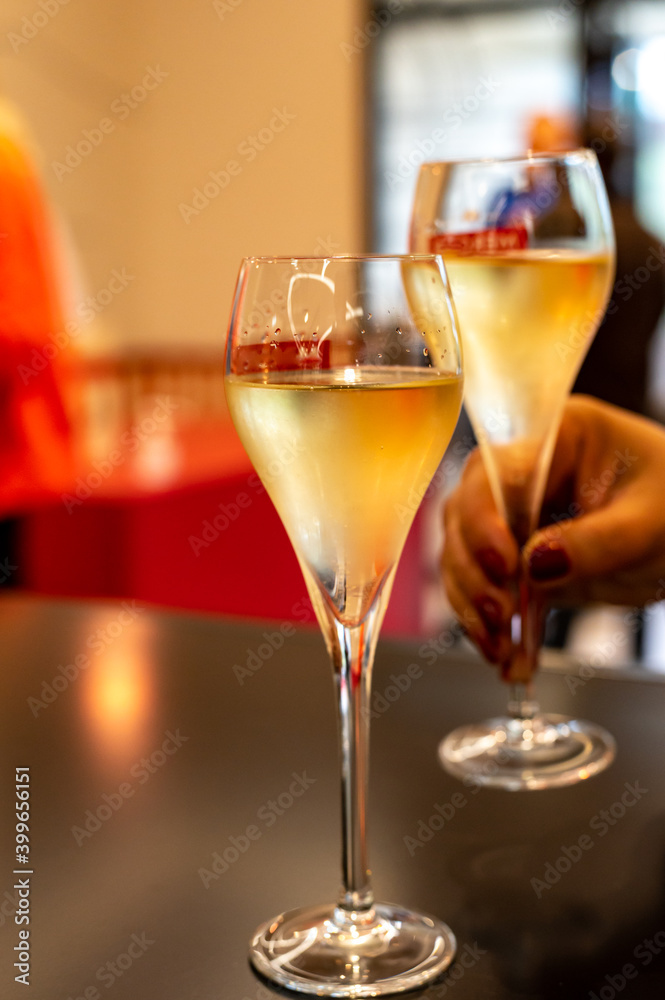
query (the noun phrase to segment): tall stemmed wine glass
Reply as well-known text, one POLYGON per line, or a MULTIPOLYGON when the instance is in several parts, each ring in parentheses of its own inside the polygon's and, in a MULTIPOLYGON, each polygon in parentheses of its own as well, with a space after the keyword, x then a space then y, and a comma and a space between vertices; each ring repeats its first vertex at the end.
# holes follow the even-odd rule
POLYGON ((285 987, 322 996, 365 997, 401 992, 427 983, 451 962, 456 944, 451 931, 437 919, 373 899, 365 844, 370 682, 376 642, 401 552, 416 509, 442 457, 458 418, 462 392, 461 356, 454 312, 440 256, 425 255, 400 257, 252 258, 244 260, 239 274, 228 339, 225 385, 233 422, 290 536, 331 658, 338 697, 342 792, 342 887, 336 902, 285 912, 258 929, 251 943, 250 958, 259 972, 285 987), (281 464, 274 457, 286 452, 291 460, 281 464))
MULTIPOLYGON (((498 508, 522 547, 538 525, 544 491, 562 411, 577 372, 604 313, 614 273, 614 238, 606 192, 594 152, 581 149, 559 154, 530 155, 520 159, 425 163, 419 173, 412 220, 411 250, 443 253, 463 337, 466 380, 465 400, 498 508)), ((457 776, 508 789, 539 789, 573 784, 603 770, 614 758, 614 739, 602 729, 588 722, 540 713, 531 688, 541 643, 540 612, 525 579, 519 583, 519 612, 512 624, 512 655, 503 677, 511 686, 507 716, 456 730, 443 741, 439 753, 445 768, 457 776)))

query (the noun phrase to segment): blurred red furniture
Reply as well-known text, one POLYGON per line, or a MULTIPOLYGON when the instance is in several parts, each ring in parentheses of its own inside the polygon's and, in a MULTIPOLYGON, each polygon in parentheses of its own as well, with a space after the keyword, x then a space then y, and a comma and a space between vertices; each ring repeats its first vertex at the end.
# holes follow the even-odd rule
MULTIPOLYGON (((73 373, 72 395, 81 408, 73 417, 77 466, 70 489, 45 501, 22 517, 20 532, 21 572, 24 585, 34 592, 82 597, 126 597, 167 606, 231 615, 303 622, 314 621, 302 576, 289 540, 232 427, 224 402, 222 358, 172 359, 129 358, 86 363, 73 373)), ((416 536, 413 532, 400 568, 384 629, 395 634, 413 634, 419 632, 422 577, 416 536)))

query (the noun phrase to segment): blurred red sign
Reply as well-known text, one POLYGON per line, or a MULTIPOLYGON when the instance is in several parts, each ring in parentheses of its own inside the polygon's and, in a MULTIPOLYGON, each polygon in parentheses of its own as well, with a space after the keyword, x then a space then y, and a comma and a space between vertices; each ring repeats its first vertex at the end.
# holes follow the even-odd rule
POLYGON ((527 248, 528 242, 528 235, 526 227, 522 226, 515 227, 489 229, 465 233, 439 233, 432 236, 430 242, 430 252, 444 254, 448 250, 463 255, 489 255, 527 248))
POLYGON ((238 345, 233 352, 232 373, 239 375, 260 372, 318 370, 330 368, 330 342, 326 340, 300 339, 292 339, 280 341, 275 340, 247 345, 238 345))

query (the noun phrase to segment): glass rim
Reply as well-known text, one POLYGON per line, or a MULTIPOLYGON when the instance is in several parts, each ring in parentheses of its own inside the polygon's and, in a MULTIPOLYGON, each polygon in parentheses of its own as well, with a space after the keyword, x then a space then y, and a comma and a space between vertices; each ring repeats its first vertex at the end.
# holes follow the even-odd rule
POLYGON ((560 163, 576 160, 587 160, 597 163, 596 151, 589 147, 574 147, 566 150, 539 152, 528 150, 521 154, 502 157, 471 158, 455 160, 445 160, 427 161, 421 164, 419 168, 421 172, 431 171, 435 168, 474 165, 490 167, 494 165, 498 166, 514 164, 527 164, 531 162, 560 163))
POLYGON ((246 256, 241 259, 242 264, 280 263, 285 264, 299 262, 363 262, 374 261, 378 262, 387 261, 436 261, 443 258, 441 253, 411 253, 395 254, 360 253, 356 254, 310 255, 264 255, 246 256))

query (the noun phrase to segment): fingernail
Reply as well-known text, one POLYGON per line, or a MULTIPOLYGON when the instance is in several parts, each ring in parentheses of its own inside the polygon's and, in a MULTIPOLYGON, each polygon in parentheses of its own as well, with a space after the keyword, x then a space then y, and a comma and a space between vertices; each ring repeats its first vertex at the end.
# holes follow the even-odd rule
POLYGON ((501 609, 498 603, 491 598, 487 597, 481 600, 478 604, 478 609, 488 628, 494 631, 498 629, 502 623, 502 616, 501 609))
POLYGON ((549 582, 566 576, 571 571, 571 563, 566 551, 556 543, 542 543, 533 549, 529 556, 528 563, 529 574, 534 581, 541 582, 549 582))
POLYGON ((488 577, 496 584, 500 584, 504 582, 507 574, 504 560, 502 556, 495 550, 489 548, 478 551, 477 558, 488 577))

